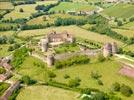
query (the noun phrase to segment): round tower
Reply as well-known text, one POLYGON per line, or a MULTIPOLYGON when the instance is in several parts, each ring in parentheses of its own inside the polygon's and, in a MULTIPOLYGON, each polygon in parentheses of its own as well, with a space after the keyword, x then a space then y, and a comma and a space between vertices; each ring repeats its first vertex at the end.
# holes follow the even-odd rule
POLYGON ((118 52, 118 48, 116 43, 114 41, 112 44, 112 54, 117 54, 118 52))
POLYGON ((47 58, 47 64, 49 67, 53 65, 54 65, 54 60, 55 60, 53 55, 48 55, 47 58))
POLYGON ((110 43, 106 43, 103 48, 103 55, 104 57, 108 57, 112 55, 112 45, 110 43))
POLYGON ((41 42, 41 48, 42 52, 47 52, 48 48, 48 41, 46 39, 42 39, 41 42))

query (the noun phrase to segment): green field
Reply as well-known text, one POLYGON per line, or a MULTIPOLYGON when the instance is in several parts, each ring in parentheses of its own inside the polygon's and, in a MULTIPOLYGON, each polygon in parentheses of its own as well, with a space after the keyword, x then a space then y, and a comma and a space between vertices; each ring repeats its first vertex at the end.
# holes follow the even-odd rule
POLYGON ((87 5, 89 4, 75 3, 67 2, 63 2, 61 3, 57 6, 53 8, 50 9, 50 13, 52 11, 58 12, 59 11, 66 11, 64 12, 71 11, 88 11, 96 9, 95 8, 95 6, 87 5))
POLYGON ((26 75, 30 76, 32 79, 40 81, 44 81, 47 77, 46 75, 47 73, 46 72, 47 68, 46 70, 46 65, 41 61, 40 60, 33 57, 27 57, 26 59, 19 69, 17 69, 17 71, 19 74, 26 75), (34 65, 34 63, 42 64, 44 67, 39 67, 34 65))
POLYGON ((0 2, 0 10, 13 9, 14 7, 11 2, 0 2))
POLYGON ((24 37, 24 38, 28 36, 35 36, 42 35, 42 37, 44 33, 44 35, 46 34, 52 30, 56 30, 57 32, 61 32, 66 30, 67 31, 77 37, 80 37, 84 39, 87 39, 103 43, 110 42, 116 42, 120 45, 124 44, 123 43, 119 41, 113 39, 105 35, 101 35, 97 33, 91 32, 84 29, 80 28, 76 26, 62 26, 60 27, 53 27, 44 29, 32 30, 22 31, 17 35, 20 37, 24 37))
POLYGON ((53 87, 47 86, 28 86, 30 87, 26 87, 22 89, 21 90, 19 94, 16 99, 17 100, 30 100, 28 99, 35 100, 78 100, 77 96, 79 96, 79 93, 74 92, 65 90, 63 89, 53 87))
POLYGON ((108 8, 103 11, 103 14, 105 14, 109 16, 121 18, 128 18, 134 16, 134 5, 130 4, 118 4, 114 6, 112 6, 108 8))
POLYGON ((134 32, 134 22, 129 22, 131 23, 126 24, 120 27, 122 28, 129 29, 129 30, 133 30, 134 32))
POLYGON ((14 19, 21 18, 29 18, 30 15, 31 17, 31 14, 37 12, 35 9, 36 6, 39 5, 44 5, 42 4, 47 5, 54 3, 56 3, 56 1, 39 1, 41 2, 36 2, 38 3, 34 4, 20 5, 15 7, 15 9, 10 13, 4 16, 5 19, 9 19, 10 18, 14 19), (20 8, 22 8, 24 12, 19 12, 20 8))
POLYGON ((118 33, 123 35, 124 36, 130 37, 134 37, 134 31, 130 30, 118 29, 113 29, 114 31, 118 33))
POLYGON ((61 18, 73 18, 77 19, 86 18, 83 16, 75 16, 67 14, 62 15, 64 14, 54 14, 52 15, 46 16, 45 15, 46 19, 45 22, 43 18, 44 16, 41 16, 33 19, 27 22, 28 25, 39 24, 53 23, 54 23, 55 20, 60 17, 61 18))

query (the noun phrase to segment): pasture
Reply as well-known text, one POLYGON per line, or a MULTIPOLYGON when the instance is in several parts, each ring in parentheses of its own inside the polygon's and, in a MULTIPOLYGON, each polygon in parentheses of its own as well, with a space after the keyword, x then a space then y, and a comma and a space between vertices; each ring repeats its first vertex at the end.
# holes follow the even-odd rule
POLYGON ((14 7, 11 2, 0 2, 0 10, 2 10, 13 9, 14 7))
POLYGON ((124 44, 123 43, 119 41, 112 39, 112 38, 105 35, 100 35, 100 34, 89 31, 88 31, 77 26, 75 26, 71 25, 73 26, 68 26, 54 27, 44 29, 32 30, 21 31, 18 35, 20 37, 25 37, 23 38, 32 36, 36 37, 35 36, 45 35, 44 36, 49 32, 52 30, 54 30, 58 32, 61 32, 66 30, 67 31, 72 34, 76 37, 80 37, 81 38, 91 40, 98 42, 104 43, 109 42, 116 42, 120 45, 124 44))
POLYGON ((77 3, 79 2, 75 3, 67 2, 63 2, 61 3, 57 6, 54 7, 50 9, 50 12, 55 11, 55 12, 62 11, 66 11, 64 12, 71 11, 88 11, 96 9, 96 7, 94 6, 92 6, 88 4, 77 3))
POLYGON ((9 45, 7 44, 2 44, 4 45, 0 45, 0 57, 3 57, 9 55, 11 52, 8 51, 9 45))
POLYGON ((21 18, 28 18, 32 15, 30 14, 37 12, 35 9, 36 6, 39 5, 48 5, 54 3, 56 3, 56 1, 40 1, 35 4, 29 4, 16 6, 14 10, 10 13, 4 16, 5 19, 9 19, 10 18, 14 19, 21 18), (18 11, 22 8, 24 12, 22 12, 18 11))
POLYGON ((121 18, 128 18, 133 16, 134 14, 134 5, 130 4, 117 4, 117 5, 109 7, 109 8, 103 10, 105 11, 101 12, 105 15, 105 14, 109 16, 121 18))
POLYGON ((58 88, 47 86, 43 86, 40 85, 36 86, 31 86, 23 88, 21 90, 19 94, 16 99, 17 100, 29 100, 29 98, 33 100, 78 100, 77 96, 79 96, 79 93, 66 90, 58 88))
POLYGON ((0 31, 0 36, 3 36, 4 35, 8 37, 12 35, 13 35, 14 31, 0 31))
POLYGON ((134 37, 134 31, 130 30, 118 29, 112 29, 119 34, 123 35, 124 36, 130 37, 134 37))

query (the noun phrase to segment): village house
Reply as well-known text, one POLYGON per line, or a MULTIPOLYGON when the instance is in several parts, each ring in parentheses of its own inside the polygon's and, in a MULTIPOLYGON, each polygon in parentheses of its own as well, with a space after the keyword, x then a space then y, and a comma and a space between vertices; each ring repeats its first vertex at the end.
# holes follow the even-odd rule
POLYGON ((9 71, 4 74, 0 74, 0 82, 2 82, 8 79, 11 75, 11 73, 9 71))

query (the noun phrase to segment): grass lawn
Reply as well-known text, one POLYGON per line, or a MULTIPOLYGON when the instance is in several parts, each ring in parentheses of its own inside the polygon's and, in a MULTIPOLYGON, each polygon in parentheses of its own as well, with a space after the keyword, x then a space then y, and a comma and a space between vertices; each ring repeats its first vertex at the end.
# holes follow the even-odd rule
POLYGON ((82 3, 78 3, 66 2, 61 2, 59 5, 54 7, 50 9, 50 13, 52 11, 58 12, 59 11, 66 11, 64 12, 71 11, 82 11, 80 10, 85 11, 94 10, 95 8, 95 6, 92 6, 88 4, 83 3, 82 5, 82 3))
MULTIPOLYGON (((57 76, 55 79, 56 80, 59 82, 65 83, 69 83, 68 82, 69 79, 64 79, 64 75, 66 74, 70 76, 70 79, 74 79, 75 77, 79 77, 81 79, 81 83, 80 87, 84 87, 97 88, 103 91, 108 91, 112 83, 117 82, 121 83, 121 84, 125 83, 124 84, 131 86, 132 90, 134 87, 134 80, 128 78, 124 76, 119 75, 118 72, 121 67, 116 61, 106 61, 102 63, 96 63, 84 65, 80 65, 74 66, 67 68, 66 68, 59 70, 55 70, 55 72, 57 76), (96 71, 101 75, 103 76, 99 79, 101 79, 104 85, 102 86, 98 85, 97 81, 93 79, 92 79, 90 75, 92 71, 96 71)), ((123 99, 124 100, 132 100, 134 99, 134 95, 128 98, 126 98, 121 95, 121 96, 123 99)))
POLYGON ((0 2, 0 10, 3 9, 13 9, 14 8, 11 2, 0 2))
POLYGON ((76 26, 75 26, 71 25, 73 26, 68 26, 54 27, 44 29, 32 30, 21 31, 21 32, 17 35, 21 37, 34 36, 43 35, 44 33, 44 35, 51 31, 52 30, 56 30, 57 32, 61 32, 66 30, 70 33, 77 37, 80 37, 84 39, 87 39, 103 43, 110 42, 116 42, 120 45, 124 44, 123 43, 119 41, 113 39, 107 36, 98 34, 98 33, 91 32, 84 29, 80 28, 76 26))
POLYGON ((6 83, 2 83, 4 82, 0 83, 0 95, 1 97, 6 90, 7 90, 10 85, 6 83))
POLYGON ((114 31, 118 33, 123 35, 124 36, 130 37, 134 37, 134 31, 130 30, 118 29, 113 29, 114 31))
POLYGON ((28 86, 30 87, 26 87, 22 89, 16 99, 17 100, 30 100, 28 99, 35 100, 78 100, 77 96, 79 96, 79 93, 74 92, 58 88, 47 86, 28 86))
POLYGON ((45 63, 44 63, 38 59, 37 59, 33 57, 27 57, 19 69, 16 69, 16 73, 17 72, 22 75, 27 75, 31 77, 32 79, 40 81, 44 81, 47 77, 46 74, 47 76, 46 69, 47 71, 46 67, 45 63), (43 67, 34 65, 34 63, 37 63, 43 65, 43 67))
POLYGON ((8 55, 12 52, 10 52, 8 50, 9 45, 7 44, 2 44, 4 45, 0 45, 0 57, 3 57, 8 55))
POLYGON ((134 15, 134 5, 130 4, 116 4, 118 5, 112 6, 104 10, 103 13, 110 16, 121 18, 128 18, 134 15))

